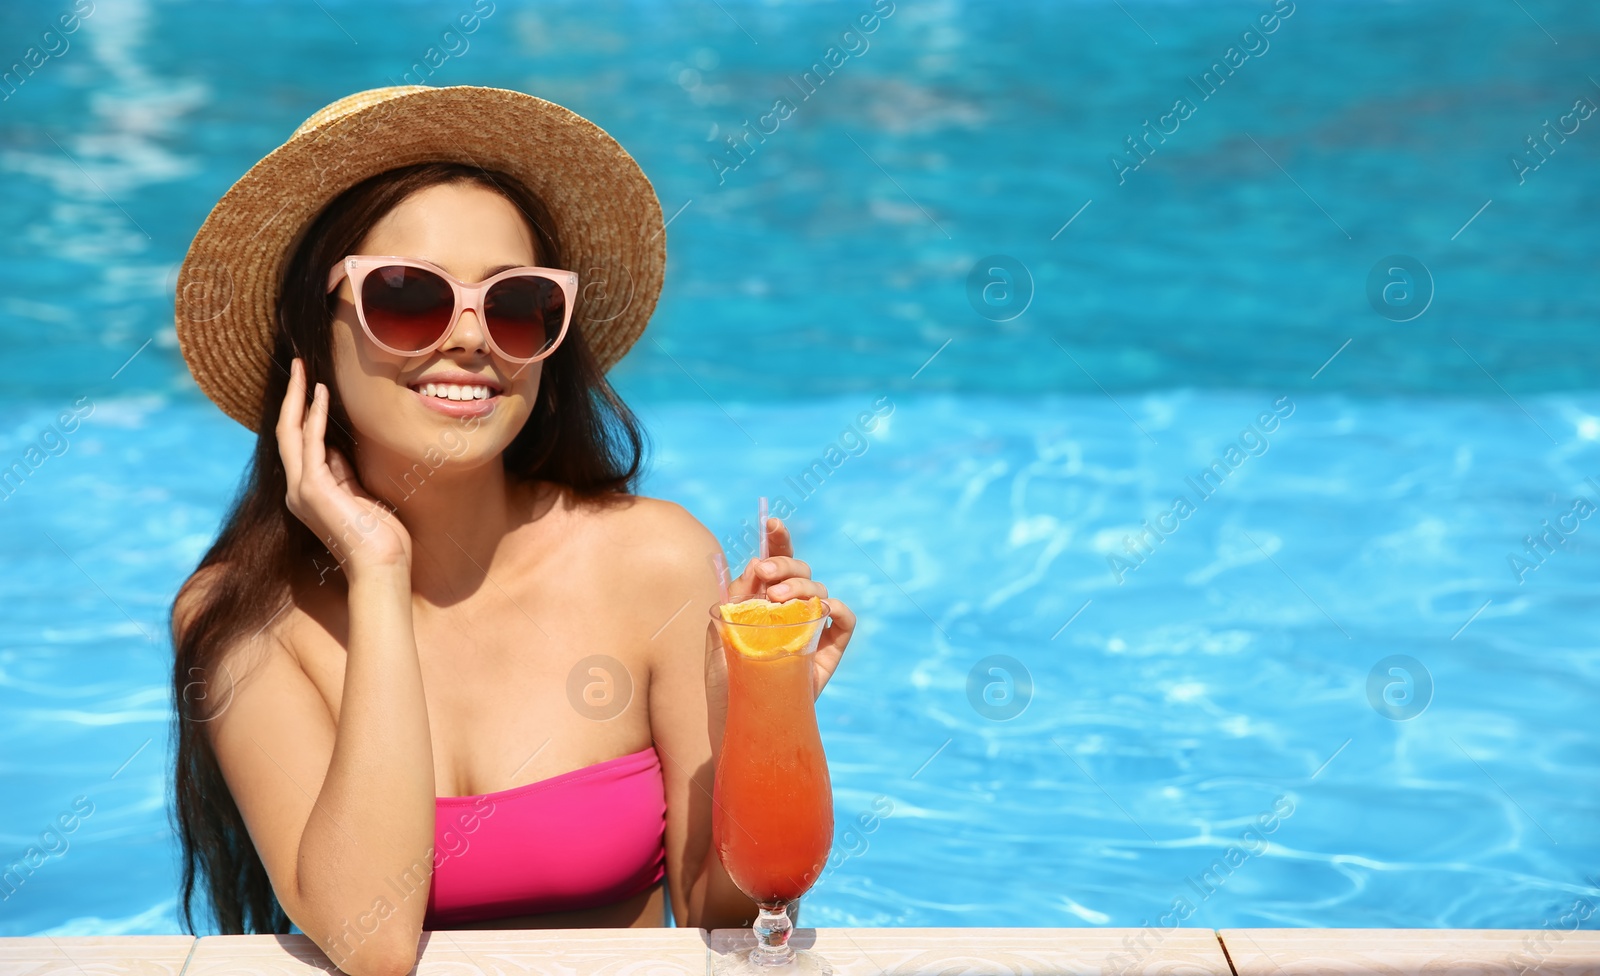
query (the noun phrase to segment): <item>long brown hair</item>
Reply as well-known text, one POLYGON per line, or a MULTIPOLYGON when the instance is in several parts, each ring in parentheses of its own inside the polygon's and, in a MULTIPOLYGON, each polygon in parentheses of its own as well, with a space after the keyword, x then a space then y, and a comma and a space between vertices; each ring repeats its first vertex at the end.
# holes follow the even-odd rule
MULTIPOLYGON (((496 191, 520 208, 535 233, 540 264, 563 268, 560 242, 546 206, 524 185, 505 173, 450 163, 425 163, 381 173, 347 190, 326 207, 296 244, 282 281, 275 345, 254 454, 217 539, 201 560, 189 582, 206 573, 181 621, 169 613, 174 645, 174 818, 182 849, 182 917, 188 932, 195 933, 195 889, 205 887, 216 927, 221 934, 288 933, 290 924, 223 777, 205 725, 226 707, 228 689, 212 679, 223 651, 242 635, 260 631, 288 603, 309 567, 336 564, 325 545, 288 509, 286 476, 274 432, 294 355, 303 357, 308 387, 322 379, 330 393, 327 442, 353 460, 355 440, 334 383, 330 329, 334 305, 325 289, 327 269, 355 248, 377 220, 412 193, 435 184, 468 182, 496 191)), ((642 471, 647 444, 642 426, 607 381, 578 325, 579 307, 562 343, 545 362, 532 415, 501 457, 508 477, 524 482, 543 480, 565 486, 579 500, 631 494, 642 471)), ((345 588, 343 573, 330 573, 320 579, 345 588)))

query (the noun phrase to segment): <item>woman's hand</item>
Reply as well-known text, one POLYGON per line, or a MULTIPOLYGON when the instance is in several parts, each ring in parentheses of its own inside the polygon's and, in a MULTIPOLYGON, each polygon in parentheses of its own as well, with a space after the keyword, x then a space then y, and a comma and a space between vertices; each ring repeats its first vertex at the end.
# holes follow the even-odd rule
POLYGON ((764 584, 768 600, 775 602, 813 597, 820 597, 829 610, 831 620, 823 632, 813 659, 815 693, 819 696, 839 664, 856 624, 855 614, 842 601, 828 597, 826 587, 810 578, 810 567, 795 557, 792 541, 786 526, 777 517, 769 517, 767 525, 769 558, 765 561, 752 559, 741 576, 730 584, 730 597, 736 601, 754 596, 764 584))
POLYGON ((299 357, 293 358, 290 379, 275 432, 287 479, 286 505, 294 515, 309 527, 347 570, 347 576, 378 565, 410 567, 412 548, 410 536, 389 507, 371 496, 361 486, 352 464, 336 449, 326 447, 325 439, 330 398, 325 384, 318 383, 308 412, 306 402, 304 365, 299 357))

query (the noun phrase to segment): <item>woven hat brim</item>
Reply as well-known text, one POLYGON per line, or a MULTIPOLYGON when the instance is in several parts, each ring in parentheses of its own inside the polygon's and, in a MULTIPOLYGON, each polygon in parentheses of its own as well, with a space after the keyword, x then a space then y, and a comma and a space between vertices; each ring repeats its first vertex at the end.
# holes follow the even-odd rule
POLYGON ((566 108, 521 92, 476 86, 437 88, 407 86, 357 93, 323 109, 236 182, 212 210, 193 240, 176 279, 175 325, 179 347, 197 384, 225 413, 252 431, 260 431, 262 399, 270 368, 282 274, 293 245, 325 206, 343 191, 381 172, 418 163, 448 160, 504 172, 519 179, 548 205, 567 268, 579 273, 580 291, 573 319, 605 371, 615 364, 641 335, 658 300, 664 279, 666 247, 662 208, 652 186, 634 159, 603 129, 566 108))

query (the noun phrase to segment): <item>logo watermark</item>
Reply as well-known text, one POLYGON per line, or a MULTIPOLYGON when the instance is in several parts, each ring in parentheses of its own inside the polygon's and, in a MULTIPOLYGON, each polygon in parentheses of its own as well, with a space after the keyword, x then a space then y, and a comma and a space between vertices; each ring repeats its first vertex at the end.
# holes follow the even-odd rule
POLYGON ((1218 491, 1225 480, 1251 457, 1261 457, 1271 448, 1267 434, 1273 433, 1297 408, 1287 395, 1274 400, 1273 410, 1261 412, 1251 424, 1242 430, 1237 441, 1228 445, 1219 457, 1195 476, 1186 477, 1185 482, 1194 493, 1193 499, 1185 492, 1180 492, 1166 511, 1142 522, 1142 532, 1123 537, 1123 551, 1106 554, 1110 571, 1119 585, 1125 582, 1127 573, 1139 569, 1166 539, 1177 532, 1181 525, 1198 511, 1198 506, 1218 491))
MULTIPOLYGON (((1286 795, 1280 795, 1270 807, 1257 815, 1253 825, 1240 834, 1238 843, 1229 845, 1222 853, 1194 877, 1186 876, 1184 880, 1203 904, 1238 870, 1253 857, 1262 856, 1271 846, 1265 835, 1274 833, 1295 811, 1295 802, 1286 795)), ((1169 910, 1160 916, 1156 925, 1146 919, 1137 934, 1124 937, 1122 945, 1124 951, 1107 956, 1105 970, 1118 976, 1135 971, 1135 967, 1149 958, 1169 932, 1177 930, 1198 909, 1186 896, 1175 897, 1169 910)))
POLYGON ((1433 696, 1434 683, 1430 672, 1419 660, 1406 655, 1391 655, 1377 662, 1370 671, 1366 683, 1366 693, 1369 703, 1378 714, 1393 721, 1406 721, 1416 717, 1426 710, 1433 696))
POLYGON ((583 658, 574 664, 567 677, 566 687, 569 703, 580 714, 593 721, 607 721, 620 715, 632 701, 633 681, 627 668, 616 658, 601 653, 583 658))
MULTIPOLYGON (((802 72, 798 80, 792 77, 785 79, 799 92, 801 104, 810 99, 832 75, 853 57, 861 58, 871 46, 866 36, 877 31, 896 10, 893 0, 874 0, 873 9, 876 13, 864 13, 858 16, 853 25, 842 32, 837 45, 830 45, 819 59, 802 72)), ((775 98, 769 113, 759 116, 753 129, 748 117, 741 128, 724 137, 726 151, 707 157, 719 184, 724 185, 728 173, 738 170, 765 142, 767 136, 777 134, 783 122, 794 115, 798 107, 787 95, 775 98), (750 144, 753 136, 757 144, 750 144)))
POLYGON ((880 794, 872 802, 869 808, 843 824, 842 831, 836 826, 834 848, 823 871, 819 877, 819 882, 848 860, 866 853, 871 846, 867 836, 876 832, 884 821, 894 813, 894 804, 887 796, 880 794))
POLYGON ((71 808, 60 813, 39 835, 38 842, 30 845, 20 854, 9 860, 0 871, 0 900, 8 900, 14 894, 52 857, 63 857, 71 847, 68 837, 80 827, 82 821, 94 813, 94 803, 86 796, 80 795, 73 800, 71 808))
MULTIPOLYGON (((1207 101, 1252 57, 1262 58, 1271 47, 1266 36, 1276 32, 1295 11, 1293 0, 1275 0, 1273 8, 1277 12, 1258 15, 1256 23, 1241 33, 1242 46, 1230 46, 1221 58, 1200 73, 1200 79, 1186 78, 1199 95, 1201 103, 1207 101)), ((1175 135, 1183 123, 1197 111, 1197 105, 1184 95, 1174 101, 1171 111, 1158 117, 1153 125, 1148 118, 1144 120, 1141 137, 1130 135, 1125 138, 1125 148, 1122 155, 1108 154, 1108 160, 1119 185, 1124 185, 1128 174, 1141 168, 1157 150, 1157 146, 1165 143, 1168 136, 1175 135)))
MULTIPOLYGON (((877 429, 880 423, 894 412, 895 405, 886 394, 875 399, 872 410, 863 410, 843 429, 835 440, 827 445, 822 454, 794 476, 786 476, 783 483, 795 492, 799 502, 804 502, 817 492, 828 478, 835 473, 851 458, 858 457, 867 452, 871 442, 867 435, 877 429)), ((728 554, 729 567, 739 567, 759 549, 759 529, 750 520, 742 520, 739 534, 730 533, 722 539, 723 549, 728 554)), ((769 515, 786 521, 798 509, 798 503, 781 494, 773 496, 769 515)))
POLYGON ((1434 285, 1430 270, 1418 259, 1405 255, 1388 255, 1373 265, 1367 277, 1366 290, 1369 305, 1381 316, 1397 323, 1413 321, 1427 311, 1434 296, 1434 285))
POLYGON ((1019 259, 1006 255, 990 255, 974 263, 967 277, 967 295, 970 306, 981 316, 995 322, 1011 321, 1022 315, 1031 304, 1034 293, 1034 286, 1030 271, 1019 259))
MULTIPOLYGON (((1530 534, 1524 537, 1524 549, 1522 553, 1508 553, 1507 558, 1510 569, 1517 579, 1519 585, 1525 583, 1527 575, 1543 567, 1548 559, 1558 550, 1566 547, 1569 538, 1579 530, 1581 523, 1593 515, 1597 509, 1596 503, 1580 495, 1572 501, 1568 510, 1557 516, 1553 526, 1548 518, 1541 521, 1544 531, 1538 536, 1530 534)), ((1591 477, 1585 480, 1600 493, 1600 485, 1591 477)))
POLYGON ((969 671, 966 684, 966 694, 970 705, 980 716, 995 721, 1009 721, 1021 715, 1029 705, 1033 696, 1033 684, 1030 672, 1021 661, 1008 655, 996 654, 981 659, 969 671))
POLYGON ((440 47, 430 46, 424 54, 420 62, 414 63, 401 75, 401 83, 409 85, 425 85, 434 72, 453 57, 461 57, 471 46, 466 37, 480 29, 482 21, 491 17, 496 9, 492 0, 474 0, 474 13, 461 14, 454 23, 440 34, 440 47))
POLYGON ((92 401, 86 406, 82 406, 90 397, 82 396, 75 401, 73 408, 63 411, 39 436, 36 443, 28 444, 21 457, 0 471, 0 500, 8 500, 22 487, 23 483, 51 457, 59 457, 70 449, 69 435, 77 430, 82 421, 93 413, 95 406, 92 401))
POLYGON ((414 861, 395 877, 386 879, 385 884, 399 897, 393 903, 384 895, 377 896, 368 911, 346 919, 327 945, 322 947, 325 953, 336 966, 343 969, 350 956, 393 915, 397 907, 419 892, 426 897, 431 876, 426 867, 430 861, 435 872, 450 858, 463 856, 471 846, 466 835, 476 832, 482 825, 482 821, 494 813, 495 805, 487 796, 475 797, 472 809, 457 812, 446 826, 436 823, 437 838, 446 846, 430 845, 421 858, 414 861))
POLYGON ((1582 122, 1590 118, 1596 110, 1596 105, 1588 97, 1580 96, 1574 102, 1571 111, 1558 117, 1554 124, 1547 118, 1542 127, 1542 134, 1537 139, 1531 134, 1525 137, 1526 151, 1508 156, 1509 163, 1521 186, 1525 184, 1527 174, 1536 171, 1555 154, 1559 146, 1565 143, 1567 136, 1574 135, 1578 132, 1582 122))
POLYGON ((10 62, 10 67, 0 74, 0 101, 8 101, 27 80, 53 58, 58 60, 65 55, 70 48, 70 42, 66 37, 80 29, 82 19, 86 19, 94 13, 93 0, 75 0, 72 12, 60 15, 56 22, 59 26, 44 30, 38 46, 30 45, 20 57, 10 62))

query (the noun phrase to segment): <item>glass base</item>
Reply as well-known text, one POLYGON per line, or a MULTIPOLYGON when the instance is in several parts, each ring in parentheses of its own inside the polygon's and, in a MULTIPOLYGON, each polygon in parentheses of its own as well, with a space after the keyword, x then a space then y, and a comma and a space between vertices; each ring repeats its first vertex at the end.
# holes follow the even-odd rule
POLYGON ((828 976, 832 976, 833 970, 827 961, 819 954, 810 950, 791 950, 786 954, 769 953, 758 947, 747 950, 740 950, 716 957, 713 967, 714 976, 828 976))
POLYGON ((795 949, 789 942, 794 929, 787 913, 787 903, 761 904, 758 916, 751 928, 757 945, 749 949, 736 950, 718 957, 713 967, 715 976, 796 976, 802 975, 832 976, 832 968, 824 958, 815 952, 795 949))

